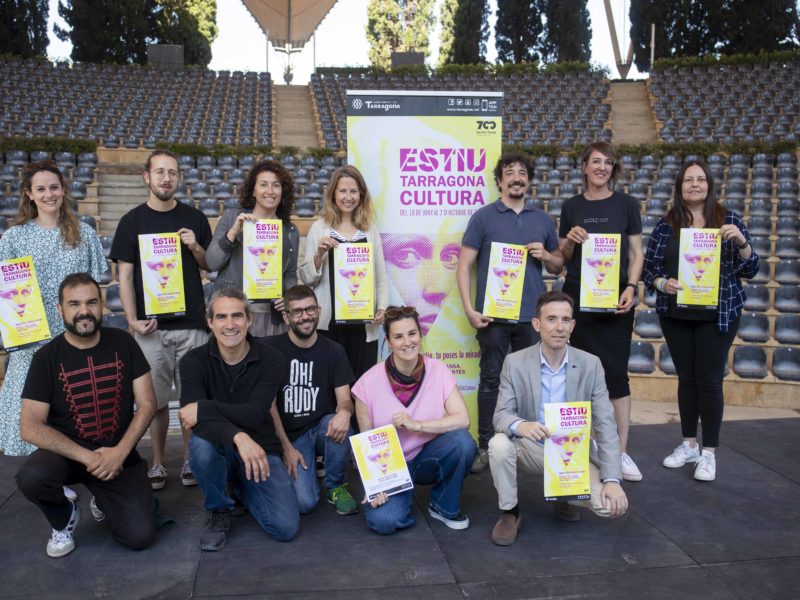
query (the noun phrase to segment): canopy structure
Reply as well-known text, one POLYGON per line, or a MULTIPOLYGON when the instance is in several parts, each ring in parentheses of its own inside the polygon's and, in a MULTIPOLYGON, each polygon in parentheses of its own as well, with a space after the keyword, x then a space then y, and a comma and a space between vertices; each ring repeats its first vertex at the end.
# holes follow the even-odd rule
POLYGON ((277 50, 288 53, 300 50, 308 41, 318 26, 336 2, 336 0, 243 0, 243 3, 253 16, 274 46, 277 50))

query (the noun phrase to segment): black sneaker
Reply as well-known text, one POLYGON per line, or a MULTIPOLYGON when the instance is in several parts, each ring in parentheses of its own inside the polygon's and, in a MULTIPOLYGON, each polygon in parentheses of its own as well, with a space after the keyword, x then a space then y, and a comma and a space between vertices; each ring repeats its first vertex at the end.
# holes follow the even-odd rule
POLYGON ((448 518, 435 509, 432 504, 429 504, 429 515, 433 518, 443 523, 448 527, 455 530, 462 530, 469 527, 469 519, 463 512, 454 518, 448 518))
POLYGON ((227 533, 230 529, 232 512, 223 508, 222 510, 209 511, 207 522, 200 540, 200 548, 204 551, 219 551, 224 547, 227 533))

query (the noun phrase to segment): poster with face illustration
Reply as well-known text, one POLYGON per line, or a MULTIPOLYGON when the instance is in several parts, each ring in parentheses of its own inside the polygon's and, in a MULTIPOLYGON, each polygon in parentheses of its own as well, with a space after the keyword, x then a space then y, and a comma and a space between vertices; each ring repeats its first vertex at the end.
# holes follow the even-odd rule
POLYGON ((282 254, 282 224, 281 220, 263 219, 254 222, 245 221, 243 229, 243 290, 249 300, 256 302, 262 302, 282 297, 282 267, 283 263, 282 254))
POLYGON ((678 279, 683 289, 678 291, 676 300, 678 307, 685 307, 690 306, 717 309, 719 294, 719 277, 721 250, 721 240, 717 229, 683 228, 680 235, 678 279))
POLYGON ((12 351, 40 341, 49 339, 51 335, 43 304, 32 258, 30 255, 20 258, 0 261, 0 332, 5 349, 12 351))
POLYGON ((621 251, 621 234, 589 234, 587 239, 582 244, 581 284, 580 297, 580 310, 586 312, 614 312, 618 303, 620 294, 619 287, 619 275, 621 251))
POLYGON ((483 314, 501 321, 510 322, 515 322, 519 320, 525 271, 527 259, 527 251, 524 246, 492 242, 491 247, 483 314))
POLYGON ((374 288, 373 245, 369 243, 350 243, 340 245, 332 250, 333 256, 334 318, 337 323, 367 323, 372 321, 374 317, 374 288))
POLYGON ((545 403, 545 424, 551 435, 544 442, 544 496, 547 501, 566 500, 584 500, 590 497, 589 457, 591 421, 591 403, 587 402, 545 403))
POLYGON ((349 437, 367 498, 372 501, 379 492, 384 492, 388 495, 393 495, 413 488, 413 482, 410 476, 395 427, 391 424, 349 437))
POLYGON ((184 315, 186 310, 183 280, 180 236, 176 233, 160 233, 156 234, 142 234, 138 236, 143 286, 145 313, 147 318, 175 316, 184 315))

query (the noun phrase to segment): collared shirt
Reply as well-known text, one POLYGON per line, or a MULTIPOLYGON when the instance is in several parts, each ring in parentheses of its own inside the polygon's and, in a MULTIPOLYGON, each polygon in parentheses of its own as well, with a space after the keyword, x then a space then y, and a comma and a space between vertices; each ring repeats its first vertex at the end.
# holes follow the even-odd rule
MULTIPOLYGON (((567 401, 567 367, 569 363, 569 348, 568 345, 561 363, 557 369, 553 370, 550 366, 540 350, 541 384, 541 394, 542 400, 537 417, 538 422, 544 425, 544 405, 550 403, 562 403, 567 401)), ((511 434, 516 435, 518 425, 524 421, 522 418, 509 425, 509 430, 511 434)))
MULTIPOLYGON (((722 242, 722 251, 720 267, 720 287, 717 320, 718 329, 722 332, 728 331, 730 324, 740 316, 746 298, 744 289, 741 283, 741 278, 750 279, 757 274, 759 266, 759 258, 751 245, 751 256, 746 260, 742 259, 734 241, 727 240, 722 242)), ((642 279, 648 287, 656 291, 656 310, 658 314, 665 315, 669 314, 669 296, 654 287, 654 279, 668 277, 665 255, 667 244, 674 235, 672 228, 663 216, 653 230, 647 248, 642 279)), ((727 210, 725 217, 725 224, 734 224, 742 233, 747 241, 751 239, 748 230, 738 214, 727 210)))

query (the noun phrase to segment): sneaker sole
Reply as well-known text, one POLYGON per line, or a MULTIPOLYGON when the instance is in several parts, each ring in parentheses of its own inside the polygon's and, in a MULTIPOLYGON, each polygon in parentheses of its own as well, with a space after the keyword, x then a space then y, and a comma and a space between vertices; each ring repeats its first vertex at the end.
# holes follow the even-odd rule
POLYGON ((642 480, 643 477, 640 473, 638 476, 634 475, 627 475, 623 474, 623 480, 631 482, 637 482, 642 480))
POLYGON ((215 546, 200 543, 199 546, 201 551, 212 552, 216 552, 221 550, 225 547, 225 542, 215 546))
POLYGON ((696 472, 693 477, 695 480, 705 482, 711 482, 715 480, 715 474, 709 478, 709 477, 702 476, 698 476, 696 472))
POLYGON ((463 521, 458 522, 450 520, 439 514, 429 509, 429 514, 432 518, 441 522, 446 526, 451 529, 456 530, 466 530, 469 526, 469 519, 467 518, 463 521))
MULTIPOLYGON (((340 515, 343 516, 353 515, 358 513, 358 509, 356 506, 352 511, 348 512, 344 512, 340 511, 337 508, 336 512, 340 515)), ((332 505, 335 506, 335 502, 328 498, 327 502, 332 505)))
POLYGON ((193 487, 198 485, 196 479, 188 480, 181 479, 181 482, 184 487, 193 487))
POLYGON ((692 464, 696 463, 699 459, 699 457, 694 459, 689 459, 679 464, 674 465, 668 464, 667 465, 666 461, 662 461, 662 465, 667 468, 680 468, 686 465, 687 464, 692 464))
POLYGON ((161 482, 155 482, 151 481, 150 483, 153 490, 156 491, 163 489, 165 487, 166 483, 165 481, 161 482))

